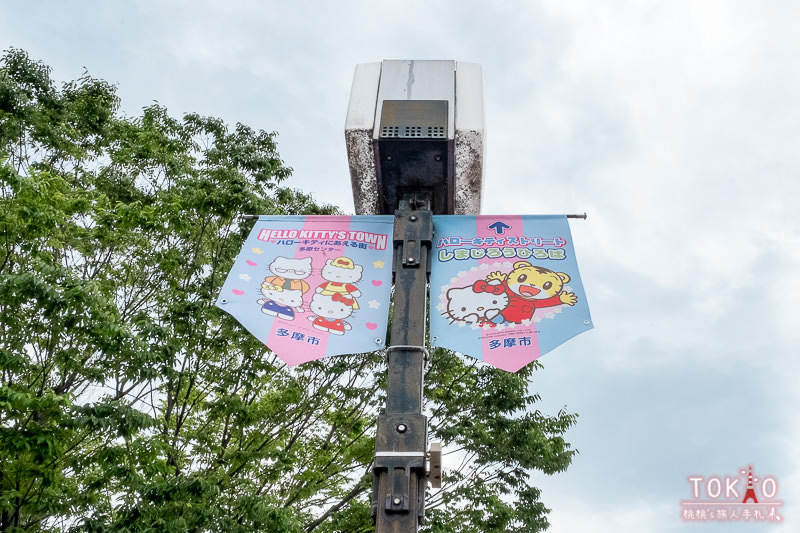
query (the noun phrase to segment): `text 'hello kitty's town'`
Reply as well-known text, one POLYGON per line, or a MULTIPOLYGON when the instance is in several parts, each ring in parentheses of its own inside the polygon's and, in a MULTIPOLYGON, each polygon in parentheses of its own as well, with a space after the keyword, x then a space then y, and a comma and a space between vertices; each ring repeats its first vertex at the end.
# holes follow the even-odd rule
MULTIPOLYGON (((385 250, 388 242, 388 235, 386 234, 361 231, 337 230, 315 230, 293 229, 276 229, 262 228, 257 235, 257 240, 268 242, 280 240, 292 240, 297 239, 353 241, 370 245, 369 247, 378 250, 385 250)), ((297 244, 295 243, 284 243, 287 244, 297 244)))

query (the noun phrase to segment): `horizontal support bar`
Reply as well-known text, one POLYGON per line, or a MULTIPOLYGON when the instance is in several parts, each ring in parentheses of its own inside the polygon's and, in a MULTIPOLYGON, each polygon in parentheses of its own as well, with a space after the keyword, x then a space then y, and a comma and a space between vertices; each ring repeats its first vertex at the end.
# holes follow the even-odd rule
MULTIPOLYGON (((567 214, 565 217, 575 219, 582 219, 587 220, 587 213, 581 214, 567 214)), ((245 220, 249 220, 258 219, 261 215, 244 214, 240 217, 245 220)))
POLYGON ((419 452, 407 451, 403 452, 379 451, 374 453, 376 457, 426 457, 426 452, 419 452))

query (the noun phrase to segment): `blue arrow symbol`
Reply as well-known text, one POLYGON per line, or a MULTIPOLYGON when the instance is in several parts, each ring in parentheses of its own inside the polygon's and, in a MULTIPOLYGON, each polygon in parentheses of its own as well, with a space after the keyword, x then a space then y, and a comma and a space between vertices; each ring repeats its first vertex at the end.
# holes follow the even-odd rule
POLYGON ((494 229, 498 235, 502 235, 506 229, 510 229, 511 227, 503 222, 499 221, 493 223, 488 226, 488 229, 494 229))

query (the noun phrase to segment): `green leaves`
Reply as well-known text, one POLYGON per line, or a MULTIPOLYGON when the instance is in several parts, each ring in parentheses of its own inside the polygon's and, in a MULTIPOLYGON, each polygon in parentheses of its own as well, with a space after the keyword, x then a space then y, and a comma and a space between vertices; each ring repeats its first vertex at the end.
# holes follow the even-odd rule
MULTIPOLYGON (((272 212, 279 201, 268 192, 289 175, 277 155, 273 135, 238 125, 232 132, 219 120, 192 115, 176 120, 161 106, 149 106, 138 119, 119 117, 114 86, 86 75, 57 89, 49 77, 49 68, 18 50, 9 50, 0 64, 0 231, 0 371, 0 531, 54 529, 214 529, 225 521, 246 528, 247 518, 271 531, 275 524, 297 525, 297 511, 279 511, 281 499, 269 494, 256 475, 260 460, 285 467, 269 477, 278 480, 295 466, 298 454, 285 441, 303 442, 300 430, 274 429, 270 421, 284 416, 308 392, 283 375, 283 367, 263 361, 266 351, 218 313, 212 303, 248 229, 238 223, 242 212, 272 212)), ((314 205, 308 197, 289 191, 280 194, 291 205, 314 205)), ((313 206, 319 212, 333 212, 333 208, 313 206)), ((298 413, 288 421, 306 420, 298 413)))
POLYGON ((537 361, 516 373, 509 373, 462 358, 438 347, 433 353, 426 378, 425 393, 432 416, 429 421, 433 434, 443 441, 446 454, 442 489, 430 495, 427 504, 430 522, 423 530, 433 532, 468 532, 540 531, 547 527, 547 509, 538 501, 539 492, 530 486, 530 472, 537 470, 547 475, 566 470, 575 452, 562 436, 575 422, 576 416, 563 411, 552 418, 532 408, 539 397, 530 392, 529 378, 541 366, 537 361), (457 466, 447 465, 449 457, 457 466))

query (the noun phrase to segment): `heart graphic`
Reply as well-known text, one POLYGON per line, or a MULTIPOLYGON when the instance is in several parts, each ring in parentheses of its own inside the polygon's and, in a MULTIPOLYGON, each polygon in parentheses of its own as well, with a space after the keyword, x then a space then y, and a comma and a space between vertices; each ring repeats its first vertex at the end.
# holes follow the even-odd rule
POLYGON ((373 330, 377 328, 379 326, 375 323, 367 322, 366 325, 367 328, 371 330, 373 330))
POLYGON ((254 262, 250 260, 246 260, 246 264, 248 264, 250 266, 257 266, 257 263, 254 262))
POLYGON ((372 280, 371 283, 375 286, 377 287, 382 285, 382 281, 380 280, 372 280))
POLYGON ((240 296, 246 293, 245 292, 245 291, 237 289, 233 289, 232 291, 235 295, 240 296))

